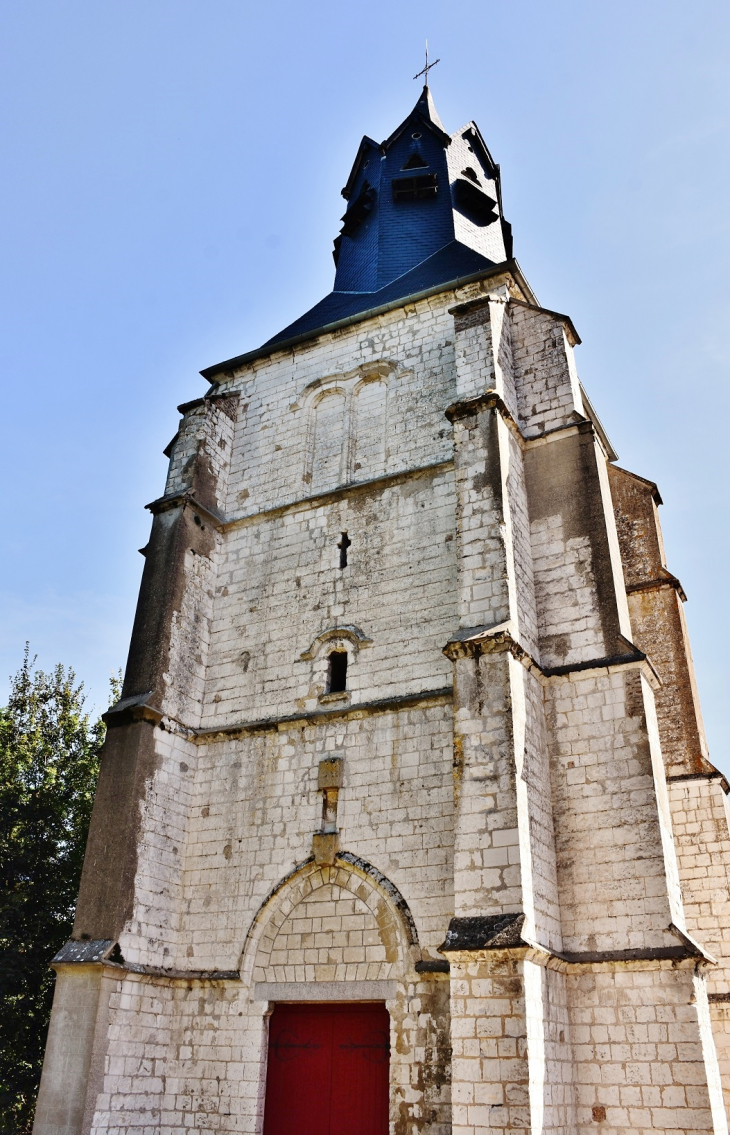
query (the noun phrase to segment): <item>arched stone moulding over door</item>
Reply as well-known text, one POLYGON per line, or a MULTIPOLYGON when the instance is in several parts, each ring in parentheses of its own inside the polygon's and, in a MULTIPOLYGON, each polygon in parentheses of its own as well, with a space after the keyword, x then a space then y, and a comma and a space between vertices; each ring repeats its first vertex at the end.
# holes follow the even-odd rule
POLYGON ((449 1112, 449 1056, 448 974, 418 972, 423 965, 416 927, 407 903, 397 888, 375 867, 347 850, 337 856, 333 866, 317 866, 312 859, 300 864, 272 890, 252 921, 241 957, 241 980, 250 991, 251 1036, 260 1037, 259 1059, 249 1064, 249 1075, 256 1079, 260 1112, 257 1132, 262 1132, 267 1063, 268 1021, 278 1002, 383 1002, 390 1018, 389 1092, 391 1121, 397 1115, 405 1131, 419 1129, 424 1116, 449 1112), (348 932, 362 937, 355 943, 345 945, 336 919, 346 921, 348 932), (305 950, 313 950, 317 956, 308 961, 305 950))
POLYGON ((406 901, 394 885, 375 868, 348 851, 339 853, 333 866, 319 866, 311 859, 300 865, 274 889, 262 905, 252 923, 241 957, 241 979, 252 988, 256 1000, 355 999, 391 1000, 404 981, 415 976, 415 963, 421 958, 416 927, 406 901))

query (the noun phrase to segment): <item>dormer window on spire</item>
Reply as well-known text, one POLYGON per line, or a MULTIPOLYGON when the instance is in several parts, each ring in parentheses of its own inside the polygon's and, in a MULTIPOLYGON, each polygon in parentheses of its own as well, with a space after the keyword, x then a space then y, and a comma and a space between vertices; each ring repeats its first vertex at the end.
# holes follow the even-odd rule
POLYGON ((357 197, 351 204, 342 218, 343 223, 341 235, 351 235, 359 226, 373 207, 376 197, 375 190, 366 179, 357 197))
POLYGON ((402 168, 404 171, 421 168, 427 168, 429 163, 424 158, 417 150, 406 161, 402 168))
POLYGON ((461 176, 455 182, 453 188, 453 196, 456 207, 476 225, 482 227, 490 225, 498 219, 497 202, 480 187, 471 180, 461 176))
POLYGON ((392 181, 393 201, 402 202, 435 198, 438 191, 437 175, 433 173, 410 178, 397 178, 392 181))

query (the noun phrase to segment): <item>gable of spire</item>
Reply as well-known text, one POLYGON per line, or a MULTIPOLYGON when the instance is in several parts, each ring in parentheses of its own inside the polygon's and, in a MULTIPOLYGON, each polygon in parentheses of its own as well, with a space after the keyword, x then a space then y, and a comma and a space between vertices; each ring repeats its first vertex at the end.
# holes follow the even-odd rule
POLYGON ((400 138, 405 131, 414 126, 430 132, 446 147, 451 144, 451 137, 445 130, 436 110, 429 88, 425 86, 422 94, 410 114, 382 144, 383 153, 387 152, 400 138))

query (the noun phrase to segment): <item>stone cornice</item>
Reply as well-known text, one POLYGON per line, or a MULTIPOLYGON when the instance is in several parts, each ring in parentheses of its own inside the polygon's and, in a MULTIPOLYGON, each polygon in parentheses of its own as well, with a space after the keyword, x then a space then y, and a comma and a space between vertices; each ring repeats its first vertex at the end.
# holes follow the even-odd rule
POLYGON ((542 669, 535 659, 522 645, 515 636, 512 623, 508 621, 491 626, 485 625, 462 629, 448 641, 442 651, 452 662, 464 657, 480 657, 481 655, 508 651, 528 668, 542 673, 542 669))
POLYGON ((520 306, 537 313, 546 315, 559 321, 568 329, 571 340, 571 346, 579 345, 582 341, 570 317, 562 313, 510 296, 508 300, 498 296, 485 295, 456 305, 448 310, 450 315, 463 316, 478 308, 486 306, 491 302, 499 302, 508 305, 520 306))
POLYGON ((83 966, 101 967, 105 970, 117 971, 124 974, 131 973, 176 981, 240 981, 240 973, 236 970, 193 970, 168 968, 129 962, 124 959, 117 943, 112 939, 96 940, 85 939, 75 940, 71 939, 59 950, 50 963, 50 967, 54 969, 83 966))
POLYGON ((730 784, 724 774, 712 766, 710 762, 701 757, 700 759, 708 766, 706 770, 695 771, 687 773, 671 774, 666 775, 667 784, 699 782, 709 782, 719 780, 722 788, 726 795, 730 794, 730 784))
POLYGON ((241 393, 240 390, 233 390, 219 393, 212 391, 207 392, 204 396, 191 400, 178 406, 177 409, 180 414, 184 416, 191 411, 204 405, 222 402, 224 413, 226 412, 225 403, 229 400, 234 400, 239 398, 241 393))
POLYGON ((489 654, 508 652, 527 669, 535 673, 541 681, 546 682, 586 671, 605 670, 612 672, 625 669, 642 669, 653 688, 659 688, 661 682, 651 662, 646 655, 627 640, 623 640, 629 649, 624 653, 556 666, 542 666, 519 641, 515 635, 512 623, 508 621, 492 626, 480 626, 462 629, 443 647, 443 653, 452 661, 466 657, 476 658, 489 654))
POLYGON ((155 515, 176 507, 190 506, 198 513, 203 515, 218 531, 226 524, 225 518, 219 513, 207 507, 197 500, 188 489, 183 491, 158 498, 144 507, 155 515))
POLYGON ((199 743, 210 743, 217 740, 225 740, 242 733, 275 731, 283 725, 296 724, 318 724, 327 719, 356 717, 389 712, 429 703, 448 704, 453 697, 453 690, 450 686, 364 702, 346 704, 330 709, 321 709, 246 721, 194 730, 194 738, 199 743))
POLYGON ((596 951, 557 951, 522 937, 526 917, 522 911, 496 915, 461 917, 452 918, 444 942, 438 949, 453 962, 470 962, 485 960, 496 953, 532 960, 550 968, 558 968, 573 972, 590 967, 647 967, 654 968, 657 963, 668 962, 674 964, 685 962, 695 967, 699 962, 716 965, 716 959, 692 938, 672 923, 666 930, 679 939, 679 945, 596 951))
POLYGON ((152 703, 154 698, 155 690, 149 690, 142 694, 129 696, 121 699, 112 706, 102 715, 102 719, 108 727, 117 727, 133 721, 145 720, 156 724, 163 720, 164 713, 152 703))
POLYGON ((225 531, 237 527, 253 523, 261 519, 269 519, 298 508, 317 507, 356 493, 387 487, 427 474, 453 469, 453 459, 449 457, 444 460, 397 471, 364 481, 353 481, 311 496, 298 498, 254 512, 228 518, 222 521, 222 526, 225 531))
POLYGON ((121 971, 125 974, 134 974, 172 981, 219 982, 241 982, 240 973, 236 970, 194 970, 166 968, 136 963, 104 962, 104 969, 121 971))
POLYGON ((521 933, 526 918, 523 912, 494 915, 451 918, 444 942, 438 949, 442 954, 469 953, 529 947, 530 943, 522 940, 521 933))
POLYGON ((520 427, 499 393, 493 389, 487 389, 482 393, 467 399, 459 400, 448 406, 444 412, 448 420, 452 423, 463 418, 471 416, 485 409, 496 409, 515 430, 519 433, 520 437, 524 440, 520 427))
POLYGON ((538 434, 525 434, 502 397, 497 390, 489 388, 480 394, 467 399, 459 400, 448 406, 444 412, 446 417, 452 424, 463 419, 477 414, 487 409, 493 409, 497 411, 523 447, 527 448, 548 443, 562 436, 570 436, 577 433, 596 433, 593 422, 589 419, 576 416, 577 420, 553 427, 538 434))
POLYGON ((687 596, 679 579, 666 569, 662 569, 663 573, 661 576, 629 585, 625 586, 627 594, 631 594, 643 591, 647 591, 665 589, 671 589, 676 590, 681 600, 686 603, 687 596))
POLYGON ((325 719, 348 718, 391 712, 427 704, 449 704, 453 697, 453 688, 448 686, 364 702, 341 702, 333 707, 247 720, 205 728, 191 726, 150 705, 154 691, 126 698, 112 706, 102 717, 109 727, 122 726, 135 721, 145 721, 165 731, 177 734, 199 744, 205 744, 247 733, 275 731, 283 725, 298 724, 318 724, 325 719))
POLYGON ((187 490, 160 497, 145 506, 153 515, 188 504, 205 518, 219 531, 227 531, 233 528, 250 524, 262 519, 269 519, 298 508, 317 507, 358 492, 366 492, 373 489, 384 488, 430 473, 435 473, 453 468, 453 459, 449 458, 426 465, 396 471, 365 481, 352 481, 311 496, 298 498, 254 512, 232 517, 226 517, 202 504, 187 490))

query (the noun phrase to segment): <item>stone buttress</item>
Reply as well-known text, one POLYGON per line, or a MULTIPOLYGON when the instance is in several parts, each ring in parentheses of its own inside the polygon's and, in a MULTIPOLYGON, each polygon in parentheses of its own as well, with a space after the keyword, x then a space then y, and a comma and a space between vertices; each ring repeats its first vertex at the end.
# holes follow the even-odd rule
POLYGON ((730 905, 728 887, 730 868, 730 843, 727 781, 709 760, 683 607, 686 598, 679 580, 667 569, 657 507, 662 501, 655 484, 611 464, 609 470, 634 638, 637 646, 651 658, 661 683, 656 695, 659 733, 667 776, 670 806, 687 926, 719 964, 707 970, 708 997, 727 1104, 730 1100, 730 905))
POLYGON ((716 1057, 707 1042, 707 994, 697 968, 704 951, 687 935, 656 716, 655 691, 662 688, 649 659, 633 642, 612 501, 605 438, 587 415, 571 356, 575 333, 568 320, 501 295, 454 308, 458 400, 447 412, 455 424, 460 629, 446 648, 455 666, 454 723, 458 797, 455 855, 455 913, 443 949, 451 961, 453 1077, 463 1082, 453 1109, 454 1131, 574 1131, 604 1118, 613 1132, 646 1129, 723 1130, 716 1057), (672 1088, 658 1090, 656 1062, 664 1059, 672 1088), (698 1060, 708 1069, 703 1087, 695 1079, 698 1060), (668 997, 675 1006, 671 1021, 664 1007, 668 997))
POLYGON ((426 89, 405 122, 382 145, 365 138, 348 181, 334 292, 264 347, 208 369, 209 394, 182 407, 164 495, 149 506, 153 518, 122 696, 111 709, 72 940, 53 959, 57 983, 35 1125, 35 1135, 180 1135, 189 1129, 264 1135, 270 1022, 278 1006, 378 1004, 389 1012, 389 1135, 681 1135, 728 1132, 722 1085, 730 1093, 730 841, 725 781, 708 759, 682 608, 683 591, 665 565, 653 483, 622 470, 576 374, 573 350, 579 339, 569 318, 540 306, 512 255, 510 230, 502 212, 500 173, 473 122, 449 136, 426 89))

